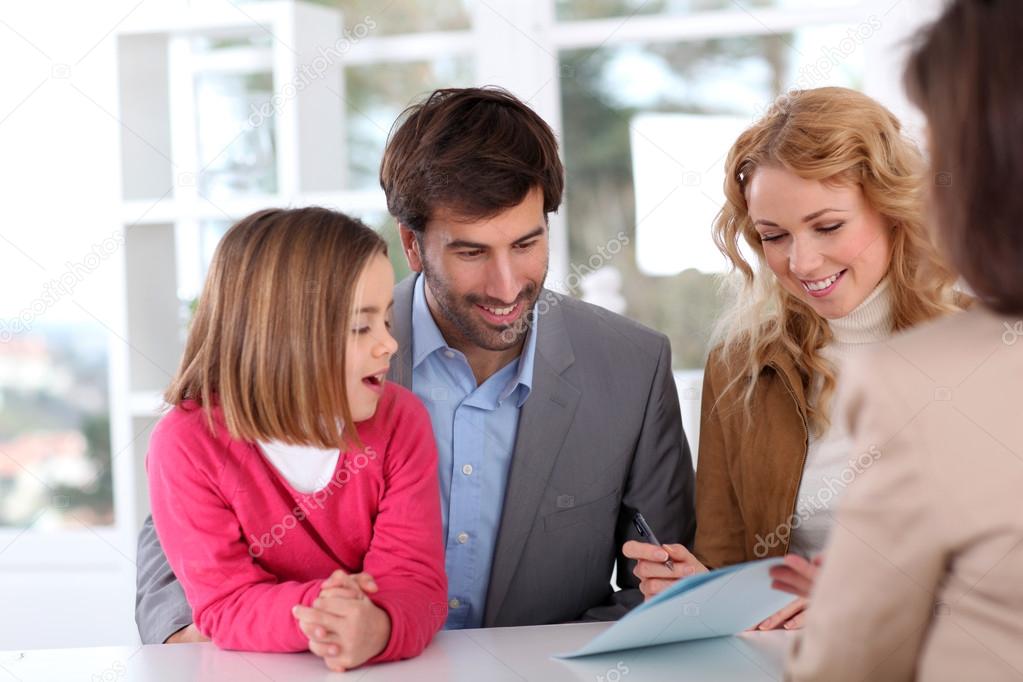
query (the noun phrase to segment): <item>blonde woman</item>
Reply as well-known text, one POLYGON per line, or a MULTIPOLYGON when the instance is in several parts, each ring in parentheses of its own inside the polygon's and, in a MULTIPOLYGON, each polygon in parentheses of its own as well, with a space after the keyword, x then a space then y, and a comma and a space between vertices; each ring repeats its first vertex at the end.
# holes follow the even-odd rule
MULTIPOLYGON (((656 546, 630 542, 623 549, 636 560, 643 593, 649 598, 686 574, 791 552, 811 559, 823 549, 832 522, 831 509, 846 486, 876 460, 875 451, 853 452, 847 430, 829 418, 838 369, 846 359, 885 341, 894 333, 956 309, 952 274, 939 259, 922 219, 922 161, 915 146, 903 136, 898 119, 873 99, 846 88, 822 88, 791 93, 736 140, 726 160, 725 206, 713 228, 714 240, 742 278, 733 307, 721 320, 705 371, 696 494, 697 532, 692 554, 681 545, 656 546), (743 243, 753 252, 753 263, 740 250, 743 243), (670 555, 675 567, 669 570, 662 562, 670 555)), ((763 629, 799 627, 806 600, 799 599, 758 626, 763 629)))

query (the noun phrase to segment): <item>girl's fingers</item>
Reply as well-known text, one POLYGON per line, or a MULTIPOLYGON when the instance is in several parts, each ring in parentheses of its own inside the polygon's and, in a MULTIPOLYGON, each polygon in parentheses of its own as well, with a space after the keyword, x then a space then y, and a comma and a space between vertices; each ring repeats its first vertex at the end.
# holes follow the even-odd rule
POLYGON ((338 587, 352 583, 352 576, 342 569, 337 569, 325 580, 321 586, 321 589, 329 587, 338 587))
POLYGON ((366 597, 362 596, 356 599, 346 598, 328 598, 320 597, 313 601, 313 608, 340 618, 350 615, 359 608, 359 603, 366 597))
POLYGON ((378 586, 373 576, 368 573, 360 573, 353 576, 359 586, 365 591, 373 594, 379 590, 378 586))
POLYGON ((340 647, 336 644, 320 642, 315 640, 309 640, 309 650, 322 658, 337 657, 341 652, 340 647))
POLYGON ((362 591, 349 586, 345 587, 335 588, 328 588, 321 591, 319 597, 322 598, 340 598, 359 599, 365 596, 362 591))
POLYGON ((292 610, 292 614, 302 622, 314 626, 319 625, 330 631, 339 631, 342 624, 340 617, 334 613, 319 609, 302 605, 296 605, 292 610))
POLYGON ((316 641, 322 644, 340 643, 340 637, 334 632, 328 629, 323 626, 298 620, 298 626, 305 636, 311 641, 316 641))
POLYGON ((326 590, 344 588, 352 589, 359 592, 374 593, 378 592, 379 588, 375 580, 371 574, 366 573, 352 574, 348 574, 341 570, 337 570, 328 577, 321 585, 321 593, 326 590))

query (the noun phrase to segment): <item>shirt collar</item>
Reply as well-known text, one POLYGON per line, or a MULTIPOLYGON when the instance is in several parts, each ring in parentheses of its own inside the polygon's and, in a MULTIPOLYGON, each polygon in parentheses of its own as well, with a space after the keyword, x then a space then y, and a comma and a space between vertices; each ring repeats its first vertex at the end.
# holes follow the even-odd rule
MULTIPOLYGON (((430 311, 425 297, 425 277, 419 274, 414 287, 412 310, 412 331, 413 369, 417 368, 426 358, 438 351, 450 349, 430 311)), ((537 329, 539 321, 534 307, 532 314, 532 320, 514 376, 506 385, 499 395, 501 403, 518 390, 516 401, 518 407, 522 406, 532 389, 533 373, 536 349, 537 329)))
POLYGON ((448 346, 430 311, 426 300, 424 286, 425 278, 421 275, 417 277, 414 288, 412 308, 412 331, 413 369, 417 368, 427 357, 439 350, 448 349, 448 346))

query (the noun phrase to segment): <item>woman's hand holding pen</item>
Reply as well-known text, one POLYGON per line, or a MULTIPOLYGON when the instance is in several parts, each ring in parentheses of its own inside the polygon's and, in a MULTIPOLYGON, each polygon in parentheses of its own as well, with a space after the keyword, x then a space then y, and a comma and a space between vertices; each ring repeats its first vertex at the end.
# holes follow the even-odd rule
POLYGON ((338 569, 323 583, 320 594, 311 607, 297 605, 293 610, 302 631, 308 638, 310 651, 323 658, 328 668, 334 671, 342 671, 360 666, 384 650, 389 642, 391 630, 390 616, 384 610, 374 604, 367 596, 380 590, 373 577, 366 573, 350 575, 338 569))
POLYGON ((627 541, 623 547, 623 552, 626 557, 636 560, 637 564, 633 572, 640 580, 640 589, 645 599, 649 599, 681 579, 708 570, 693 554, 681 544, 672 544, 656 545, 635 541, 627 541), (670 558, 672 565, 670 569, 666 564, 670 558))

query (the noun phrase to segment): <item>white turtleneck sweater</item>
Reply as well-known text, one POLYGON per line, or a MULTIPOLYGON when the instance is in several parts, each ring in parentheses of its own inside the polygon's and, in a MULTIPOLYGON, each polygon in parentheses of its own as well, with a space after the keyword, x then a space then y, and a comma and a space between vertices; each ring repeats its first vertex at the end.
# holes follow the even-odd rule
MULTIPOLYGON (((833 520, 832 511, 842 493, 854 477, 862 471, 862 467, 856 464, 859 453, 852 452, 851 436, 841 423, 833 419, 827 432, 818 438, 810 437, 795 513, 798 518, 792 526, 789 552, 809 557, 823 551, 833 520)), ((889 282, 886 278, 858 307, 844 317, 828 321, 834 339, 821 350, 822 355, 837 368, 841 368, 846 359, 870 346, 887 340, 892 334, 892 301, 889 282)), ((813 394, 819 393, 819 384, 814 389, 813 394)), ((815 400, 817 395, 811 395, 810 399, 815 400)))

